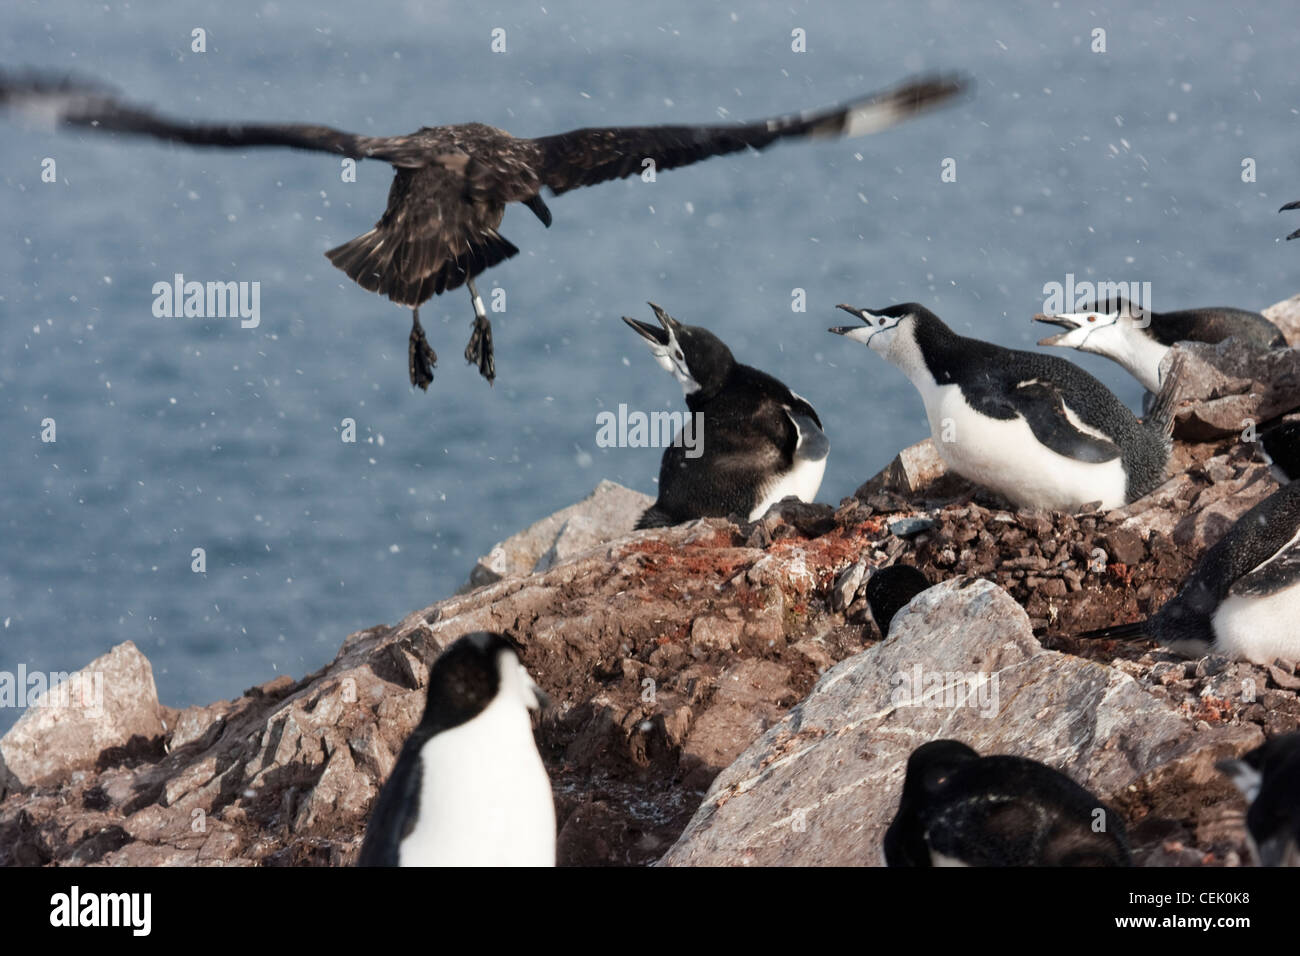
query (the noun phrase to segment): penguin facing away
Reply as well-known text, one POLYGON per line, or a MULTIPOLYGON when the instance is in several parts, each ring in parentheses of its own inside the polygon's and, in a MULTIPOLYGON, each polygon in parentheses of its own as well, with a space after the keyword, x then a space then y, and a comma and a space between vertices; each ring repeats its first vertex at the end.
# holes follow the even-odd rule
POLYGON ((688 448, 681 431, 662 456, 657 501, 641 516, 637 529, 666 526, 702 517, 725 517, 739 512, 752 522, 763 516, 770 506, 790 495, 808 503, 816 498, 825 469, 830 446, 812 404, 769 374, 736 362, 729 348, 708 329, 679 322, 650 302, 659 326, 625 317, 624 321, 645 340, 659 364, 681 383, 694 429, 695 448, 688 448))
POLYGON ((430 670, 425 714, 404 745, 371 813, 357 866, 553 866, 555 862, 556 824, 550 783, 535 744, 529 712, 542 707, 546 698, 528 675, 509 641, 500 634, 480 632, 457 639, 440 654, 430 670))
POLYGON ((1064 774, 1034 760, 1002 755, 981 757, 975 750, 955 740, 936 740, 920 746, 910 755, 898 811, 884 836, 883 849, 888 867, 970 866, 1132 866, 1124 823, 1120 816, 1064 774))
POLYGON ((888 636, 891 624, 896 614, 904 608, 919 594, 931 586, 925 575, 913 566, 902 564, 895 564, 873 571, 866 584, 866 596, 873 618, 883 638, 888 636))
POLYGON ((1247 835, 1253 853, 1260 866, 1300 867, 1300 731, 1269 739, 1240 759, 1220 761, 1215 767, 1228 776, 1244 795, 1248 805, 1246 817, 1247 835))
MULTIPOLYGON (((877 310, 838 306, 863 320, 864 326, 836 327, 828 330, 867 345, 902 370, 921 394, 937 451, 951 470, 1002 495, 1017 506, 1069 511, 1094 502, 1106 509, 1119 507, 1145 495, 1164 481, 1170 451, 1173 387, 1165 389, 1144 424, 1098 380, 1072 364, 1054 356, 1009 349, 954 333, 936 315, 917 303, 908 303, 877 310)), ((1176 379, 1182 367, 1177 358, 1170 379, 1176 379)))
POLYGON ((1177 594, 1147 620, 1088 632, 1078 637, 1112 639, 1151 637, 1176 653, 1198 658, 1212 652, 1266 666, 1278 658, 1289 660, 1300 658, 1300 631, 1295 626, 1300 617, 1300 482, 1287 484, 1245 513, 1217 543, 1203 554, 1177 594))
POLYGON ((1161 387, 1161 362, 1175 343, 1182 341, 1216 344, 1230 338, 1263 350, 1286 347, 1286 341, 1280 330, 1260 313, 1228 307, 1208 307, 1161 313, 1135 307, 1121 296, 1090 303, 1081 312, 1034 315, 1034 321, 1055 325, 1067 331, 1039 340, 1039 346, 1067 347, 1107 357, 1124 367, 1152 394, 1159 392, 1161 387))

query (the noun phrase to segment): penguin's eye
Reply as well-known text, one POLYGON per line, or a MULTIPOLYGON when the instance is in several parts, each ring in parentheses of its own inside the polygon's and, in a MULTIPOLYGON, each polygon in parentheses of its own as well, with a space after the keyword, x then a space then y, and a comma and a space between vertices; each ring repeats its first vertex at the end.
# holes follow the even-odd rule
POLYGON ((883 327, 887 324, 887 320, 886 318, 882 318, 881 317, 880 322, 881 327, 883 327))
POLYGON ((679 361, 684 361, 684 354, 680 351, 675 352, 675 358, 679 361))

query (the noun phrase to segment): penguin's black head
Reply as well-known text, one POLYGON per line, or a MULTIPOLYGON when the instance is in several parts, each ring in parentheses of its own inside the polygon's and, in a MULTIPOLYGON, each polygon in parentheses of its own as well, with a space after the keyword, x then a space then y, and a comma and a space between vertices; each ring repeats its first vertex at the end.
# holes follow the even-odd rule
POLYGON ((883 637, 887 636, 893 617, 918 594, 930 587, 929 581, 919 570, 909 565, 896 564, 876 571, 867 579, 866 597, 874 619, 883 637))
POLYGON ((1133 317, 1139 314, 1134 305, 1124 296, 1117 293, 1109 293, 1101 297, 1096 298, 1086 303, 1081 311, 1108 314, 1116 314, 1133 317))
POLYGON ((909 758, 903 788, 901 806, 912 807, 925 804, 945 787, 954 773, 971 762, 980 759, 980 755, 970 747, 956 740, 944 739, 926 743, 913 751, 909 758))
POLYGON ((502 634, 491 632, 476 632, 456 640, 441 653, 432 666, 428 683, 426 708, 419 727, 427 733, 443 732, 472 720, 503 695, 532 711, 544 706, 546 698, 524 669, 513 644, 502 634))
POLYGON ((654 303, 649 303, 659 322, 659 327, 627 317, 622 319, 646 341, 661 366, 676 377, 688 396, 699 392, 706 396, 718 390, 725 382, 735 363, 729 348, 715 335, 703 327, 683 325, 654 303))
POLYGON ((1221 761, 1215 766, 1230 778, 1246 798, 1248 805, 1246 821, 1254 852, 1261 866, 1300 866, 1300 732, 1272 738, 1240 759, 1221 761))
POLYGON ((891 867, 932 866, 932 853, 927 843, 925 819, 929 808, 959 770, 980 758, 977 752, 959 741, 944 739, 927 743, 913 751, 908 760, 902 792, 897 812, 884 837, 883 847, 886 864, 891 867))

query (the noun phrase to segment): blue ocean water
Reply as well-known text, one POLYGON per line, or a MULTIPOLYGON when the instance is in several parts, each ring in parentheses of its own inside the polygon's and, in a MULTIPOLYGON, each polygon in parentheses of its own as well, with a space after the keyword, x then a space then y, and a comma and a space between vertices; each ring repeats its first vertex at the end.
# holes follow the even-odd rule
MULTIPOLYGON (((1151 281, 1155 308, 1218 304, 1260 308, 1296 291, 1300 250, 1279 240, 1299 224, 1274 213, 1299 194, 1293 12, 1213 3, 987 4, 947 2, 613 3, 288 2, 128 4, 7 0, 0 12, 0 65, 72 71, 111 82, 130 98, 182 117, 315 121, 365 133, 402 134, 422 125, 479 120, 528 136, 593 125, 743 119, 833 103, 926 70, 964 70, 976 93, 958 106, 869 139, 779 147, 557 197, 550 231, 517 206, 501 230, 524 251, 479 282, 505 291, 507 311, 494 317, 499 379, 491 389, 461 359, 472 311, 462 291, 428 303, 421 315, 442 363, 427 395, 406 383, 408 312, 350 283, 321 253, 369 228, 382 211, 391 174, 383 163, 361 163, 356 183, 343 183, 336 158, 288 151, 198 151, 112 137, 42 131, 0 121, 0 439, 6 452, 0 496, 0 670, 71 670, 129 638, 152 659, 163 702, 179 706, 229 696, 279 673, 300 675, 326 663, 349 631, 398 618, 452 592, 491 544, 611 479, 653 493, 658 451, 596 447, 596 414, 608 408, 680 408, 680 393, 618 316, 649 317, 646 299, 723 336, 740 360, 776 374, 817 406, 833 446, 820 500, 835 503, 926 430, 920 400, 901 375, 864 348, 827 335, 837 301, 873 306, 920 300, 963 333, 1032 348, 1045 284, 1075 279, 1151 281), (260 282, 262 323, 154 317, 152 286, 179 272, 192 279, 260 282), (342 419, 357 421, 358 442, 340 441, 342 419), (191 572, 192 549, 206 549, 207 573, 191 572), (57 183, 41 182, 43 159, 57 161, 57 183), (192 29, 206 30, 207 52, 191 52, 192 29), (793 290, 806 290, 807 312, 791 311, 793 290), (57 442, 40 441, 45 418, 55 419, 57 442), (956 182, 941 182, 943 160, 956 160, 956 182), (791 50, 795 29, 806 32, 806 53, 791 50), (490 49, 496 28, 504 30, 506 53, 490 49), (1106 52, 1092 52, 1096 28, 1105 30, 1106 52), (1242 182, 1243 160, 1252 159, 1257 181, 1242 182)), ((1135 408, 1141 389, 1104 359, 1076 357, 1135 408)), ((0 708, 0 730, 18 716, 0 708)))

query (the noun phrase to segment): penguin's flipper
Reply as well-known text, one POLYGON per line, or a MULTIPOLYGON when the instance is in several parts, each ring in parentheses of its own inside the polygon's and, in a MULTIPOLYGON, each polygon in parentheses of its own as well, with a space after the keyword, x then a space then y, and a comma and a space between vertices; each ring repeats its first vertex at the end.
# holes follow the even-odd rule
POLYGON ((1294 585, 1300 580, 1300 543, 1292 541, 1269 559, 1235 581, 1229 590, 1231 596, 1248 596, 1261 597, 1276 593, 1294 585))
POLYGON ((785 411, 798 433, 798 438, 794 454, 795 458, 811 461, 821 461, 827 457, 830 447, 829 441, 816 421, 787 407, 785 411))
POLYGON ((418 753, 425 739, 415 733, 405 744, 392 773, 376 800, 365 830, 363 844, 355 865, 359 867, 396 867, 400 865, 400 844, 414 829, 416 821, 412 808, 417 805, 422 779, 422 771, 418 753))
POLYGON ((1015 383, 1001 400, 990 396, 976 410, 1003 420, 1018 415, 1026 421, 1036 439, 1049 449, 1074 460, 1099 464, 1120 458, 1120 449, 1112 442, 1094 433, 1083 430, 1081 419, 1066 403, 1060 387, 1036 377, 1015 383))
MULTIPOLYGON (((819 430, 823 428, 821 421, 812 405, 802 396, 782 385, 788 396, 787 403, 788 410, 794 413, 803 415, 811 419, 819 430)), ((774 384, 782 384, 773 379, 774 384)))

